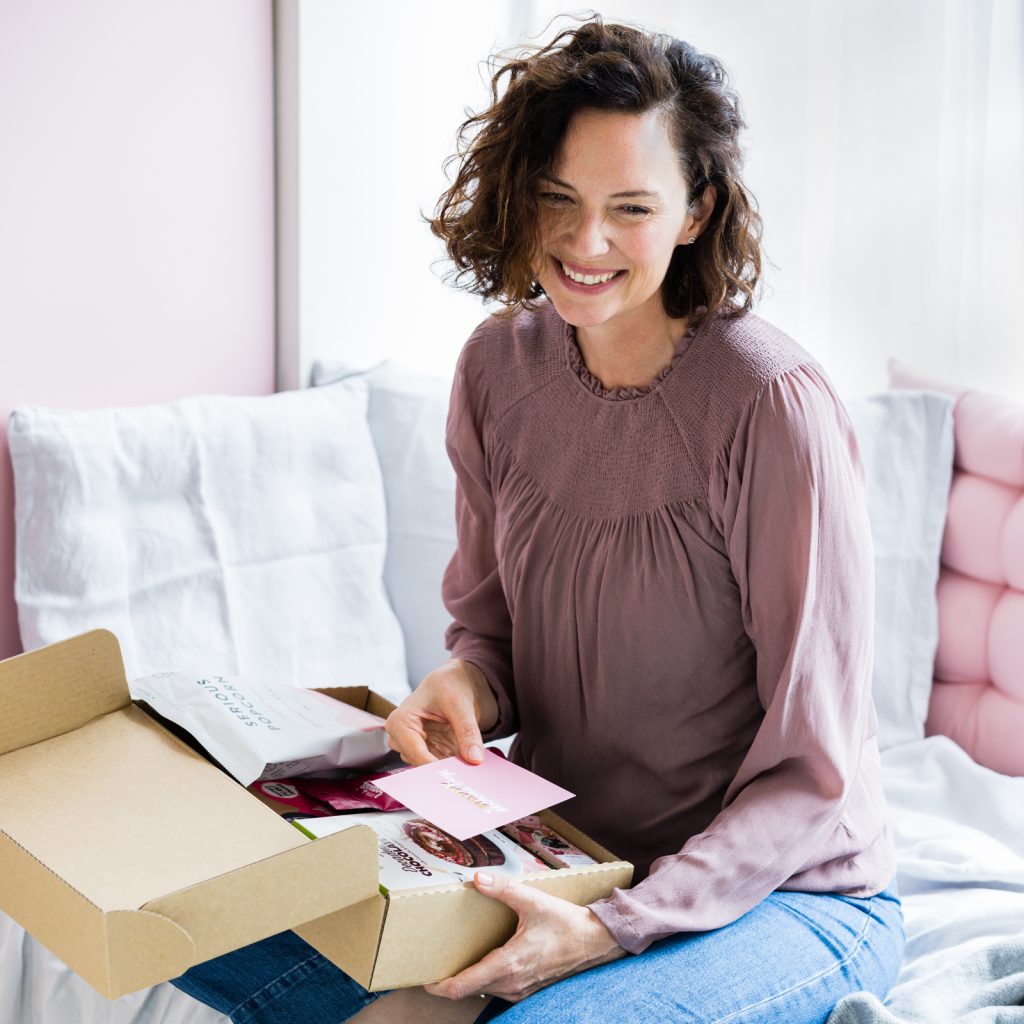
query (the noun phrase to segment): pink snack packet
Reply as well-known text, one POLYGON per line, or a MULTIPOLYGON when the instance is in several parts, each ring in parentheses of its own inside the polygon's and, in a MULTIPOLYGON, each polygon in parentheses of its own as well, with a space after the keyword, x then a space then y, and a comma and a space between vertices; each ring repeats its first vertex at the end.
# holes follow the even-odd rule
POLYGON ((594 864, 596 861, 543 822, 537 815, 529 815, 523 818, 499 827, 500 831, 554 868, 574 867, 594 864))

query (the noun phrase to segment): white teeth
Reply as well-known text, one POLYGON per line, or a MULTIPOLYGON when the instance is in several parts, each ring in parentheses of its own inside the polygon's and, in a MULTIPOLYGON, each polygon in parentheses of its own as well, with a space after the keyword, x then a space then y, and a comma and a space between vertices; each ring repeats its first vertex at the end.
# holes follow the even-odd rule
POLYGON ((609 272, 606 274, 596 276, 579 274, 574 271, 565 264, 561 263, 562 268, 567 277, 576 282, 587 285, 591 285, 604 283, 616 276, 616 271, 609 272))

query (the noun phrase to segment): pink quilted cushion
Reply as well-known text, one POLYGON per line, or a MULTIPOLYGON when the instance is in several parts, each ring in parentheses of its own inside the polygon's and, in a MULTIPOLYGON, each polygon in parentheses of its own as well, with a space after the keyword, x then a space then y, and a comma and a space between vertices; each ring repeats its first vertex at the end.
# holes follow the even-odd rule
POLYGON ((1024 403, 985 393, 954 388, 920 374, 894 360, 889 363, 892 387, 934 388, 955 395, 955 467, 942 550, 938 588, 939 639, 926 733, 948 735, 982 764, 1006 774, 1024 775, 1024 403))

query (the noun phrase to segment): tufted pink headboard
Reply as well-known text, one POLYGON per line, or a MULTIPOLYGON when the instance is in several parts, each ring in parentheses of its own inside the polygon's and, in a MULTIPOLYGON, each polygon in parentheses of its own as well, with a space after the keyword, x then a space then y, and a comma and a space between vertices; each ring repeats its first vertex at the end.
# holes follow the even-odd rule
POLYGON ((939 639, 926 733, 948 735, 981 764, 1006 774, 1024 775, 1024 403, 981 392, 961 390, 923 379, 921 375, 894 361, 889 364, 893 387, 932 387, 955 395, 955 465, 942 551, 938 588, 939 639))

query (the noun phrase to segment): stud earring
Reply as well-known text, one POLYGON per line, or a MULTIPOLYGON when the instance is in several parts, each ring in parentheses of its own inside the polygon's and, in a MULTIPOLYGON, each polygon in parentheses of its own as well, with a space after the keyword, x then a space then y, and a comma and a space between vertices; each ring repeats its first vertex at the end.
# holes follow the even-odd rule
POLYGON ((692 244, 695 242, 696 238, 695 236, 690 236, 688 240, 688 244, 692 244))

